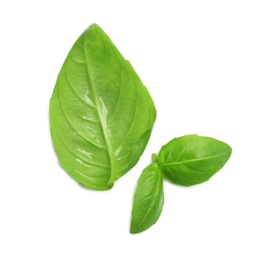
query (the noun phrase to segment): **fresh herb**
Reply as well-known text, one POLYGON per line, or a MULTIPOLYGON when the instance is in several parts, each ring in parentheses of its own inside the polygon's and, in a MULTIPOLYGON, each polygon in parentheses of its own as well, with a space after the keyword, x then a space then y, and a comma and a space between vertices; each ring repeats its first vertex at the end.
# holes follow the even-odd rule
POLYGON ((160 168, 157 163, 152 163, 144 169, 139 179, 134 197, 134 203, 132 213, 132 218, 130 232, 133 233, 138 233, 143 231, 147 229, 157 221, 161 213, 163 206, 164 201, 163 182, 163 176, 160 168))
MULTIPOLYGON (((50 103, 50 121, 52 138, 61 166, 77 181, 88 188, 98 190, 107 190, 111 188, 116 180, 127 172, 137 163, 147 144, 156 118, 156 110, 152 98, 129 62, 125 60, 109 38, 98 25, 93 24, 80 36, 71 49, 59 73, 50 103)), ((205 182, 224 166, 230 157, 232 150, 230 146, 225 143, 212 138, 193 135, 187 135, 172 140, 162 147, 158 155, 153 154, 153 163, 144 169, 138 181, 134 199, 130 233, 141 233, 157 222, 162 210, 164 202, 163 177, 176 184, 188 186, 205 182)))
POLYGON ((148 142, 156 116, 155 107, 150 95, 131 65, 120 53, 108 37, 98 25, 93 24, 80 36, 71 49, 60 71, 50 103, 50 121, 52 138, 61 166, 78 182, 89 188, 99 190, 109 190, 113 185, 114 181, 130 170, 138 161, 148 142))
POLYGON ((177 184, 188 186, 201 183, 206 181, 222 168, 229 158, 232 151, 231 147, 225 143, 212 138, 195 135, 187 135, 177 138, 175 138, 162 147, 158 156, 158 161, 166 178, 177 184))
POLYGON ((132 213, 131 233, 138 233, 147 229, 157 221, 161 213, 163 204, 163 198, 162 175, 169 180, 174 183, 186 186, 197 184, 207 181, 211 177, 223 167, 230 157, 232 150, 230 146, 225 143, 212 138, 195 135, 186 135, 172 140, 162 147, 158 156, 154 154, 153 157, 153 164, 149 165, 143 172, 139 180, 134 198, 134 203, 132 213))

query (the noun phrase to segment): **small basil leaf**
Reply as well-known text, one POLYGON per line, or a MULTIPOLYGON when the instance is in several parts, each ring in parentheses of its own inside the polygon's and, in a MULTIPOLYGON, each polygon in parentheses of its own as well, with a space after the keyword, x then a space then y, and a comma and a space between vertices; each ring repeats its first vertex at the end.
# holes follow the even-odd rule
POLYGON ((138 182, 134 197, 134 201, 132 213, 132 218, 130 232, 133 233, 139 233, 146 230, 151 226, 156 223, 162 211, 164 201, 163 182, 163 178, 161 170, 157 163, 152 163, 144 169, 138 181, 138 182))
POLYGON ((171 181, 177 184, 188 186, 205 182, 223 167, 230 157, 232 150, 230 146, 225 143, 212 138, 195 135, 186 135, 172 140, 162 147, 158 155, 158 160, 165 177, 171 181))
POLYGON ((99 190, 107 190, 113 186, 114 181, 131 169, 138 161, 146 146, 149 139, 156 116, 154 104, 147 90, 129 62, 125 60, 109 38, 98 25, 93 24, 80 36, 71 49, 60 71, 50 103, 50 121, 52 138, 61 166, 77 181, 89 188, 99 190))

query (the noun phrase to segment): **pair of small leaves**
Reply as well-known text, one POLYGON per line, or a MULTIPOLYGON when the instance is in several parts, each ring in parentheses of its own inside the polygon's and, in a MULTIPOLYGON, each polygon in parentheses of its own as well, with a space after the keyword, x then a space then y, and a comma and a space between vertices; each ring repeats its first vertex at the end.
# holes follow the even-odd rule
POLYGON ((172 182, 179 185, 188 186, 198 184, 206 181, 223 167, 230 157, 232 150, 230 146, 225 143, 212 138, 195 135, 187 135, 179 138, 175 138, 162 147, 158 155, 158 158, 154 155, 153 163, 146 167, 139 178, 134 198, 134 203, 132 212, 131 233, 138 233, 147 229, 151 226, 156 223, 162 211, 164 201, 163 180, 163 176, 172 182))

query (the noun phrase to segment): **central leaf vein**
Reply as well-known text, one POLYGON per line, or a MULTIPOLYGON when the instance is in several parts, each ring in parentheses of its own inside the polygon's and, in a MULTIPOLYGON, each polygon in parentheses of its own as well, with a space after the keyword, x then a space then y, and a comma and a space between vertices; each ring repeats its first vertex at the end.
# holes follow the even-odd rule
MULTIPOLYGON (((101 111, 99 102, 95 88, 93 84, 91 72, 91 70, 87 56, 86 49, 86 44, 84 43, 83 48, 84 57, 87 70, 87 74, 89 82, 90 89, 94 98, 95 106, 97 108, 98 118, 99 116, 100 123, 102 130, 103 136, 105 140, 107 148, 107 150, 110 162, 110 167, 111 171, 110 173, 109 184, 111 184, 114 182, 115 178, 114 166, 113 159, 113 153, 111 144, 110 139, 108 135, 107 130, 106 120, 103 119, 102 111, 101 111)), ((84 41, 85 43, 86 41, 86 34, 84 34, 84 41)))

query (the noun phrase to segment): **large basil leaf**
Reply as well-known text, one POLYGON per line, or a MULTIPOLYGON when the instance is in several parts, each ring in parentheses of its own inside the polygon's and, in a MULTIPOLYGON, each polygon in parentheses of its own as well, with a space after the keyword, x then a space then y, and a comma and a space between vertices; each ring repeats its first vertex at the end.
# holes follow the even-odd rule
POLYGON ((187 135, 172 140, 162 147, 158 155, 158 161, 166 178, 175 183, 187 186, 204 182, 208 180, 212 176, 221 169, 228 160, 232 151, 231 147, 225 143, 212 138, 195 135, 187 135))
POLYGON ((156 116, 154 104, 147 90, 129 62, 125 60, 109 38, 98 25, 93 24, 80 36, 71 49, 60 71, 50 103, 50 115, 51 133, 61 166, 78 182, 91 189, 102 190, 110 189, 113 185, 114 181, 131 169, 138 161, 146 146, 149 139, 156 116))
POLYGON ((162 211, 164 200, 163 182, 163 178, 161 170, 157 163, 152 163, 144 169, 138 181, 138 182, 134 197, 134 203, 132 213, 132 218, 130 232, 133 233, 138 233, 144 231, 154 224, 155 224, 159 217, 162 211))

